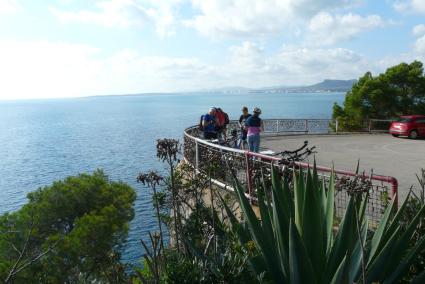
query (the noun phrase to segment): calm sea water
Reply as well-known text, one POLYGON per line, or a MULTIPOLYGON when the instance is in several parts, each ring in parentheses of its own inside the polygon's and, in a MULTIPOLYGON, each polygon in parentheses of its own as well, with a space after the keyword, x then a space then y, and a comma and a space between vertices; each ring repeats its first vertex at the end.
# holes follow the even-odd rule
POLYGON ((110 178, 127 182, 135 188, 138 195, 135 205, 136 217, 132 222, 128 240, 124 248, 123 255, 124 260, 134 262, 141 258, 142 251, 139 240, 146 237, 148 232, 156 229, 149 190, 136 183, 136 177, 139 172, 151 169, 164 170, 163 165, 157 161, 155 154, 155 140, 161 138, 182 138, 182 133, 185 127, 197 124, 200 116, 212 106, 219 106, 229 113, 231 119, 238 119, 242 105, 260 107, 263 112, 262 118, 330 118, 333 102, 343 102, 344 94, 340 93, 266 94, 202 94, 193 93, 187 94, 98 97, 70 99, 22 101, 8 101, 0 102, 0 213, 19 209, 26 201, 26 194, 42 186, 49 185, 55 180, 62 179, 67 176, 102 168, 110 178))

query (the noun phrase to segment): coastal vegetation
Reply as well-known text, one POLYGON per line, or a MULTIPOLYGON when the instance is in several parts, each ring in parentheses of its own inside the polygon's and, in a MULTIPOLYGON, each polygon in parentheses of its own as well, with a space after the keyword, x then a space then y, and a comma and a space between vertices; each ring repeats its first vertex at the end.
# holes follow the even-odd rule
MULTIPOLYGON (((367 191, 349 191, 350 199, 344 215, 337 228, 333 227, 335 223, 334 214, 334 195, 335 187, 333 175, 327 187, 320 181, 314 168, 312 172, 308 171, 305 176, 302 170, 295 172, 293 197, 285 180, 281 181, 277 172, 273 170, 272 175, 271 200, 259 198, 261 222, 256 217, 241 187, 237 187, 238 197, 247 221, 248 229, 238 229, 240 240, 253 241, 259 249, 261 261, 252 265, 259 272, 266 269, 268 278, 276 283, 396 283, 400 282, 418 255, 425 247, 425 235, 420 236, 414 246, 409 247, 412 236, 423 218, 425 211, 425 204, 421 205, 403 231, 400 219, 405 213, 407 203, 406 200, 396 213, 393 200, 386 209, 377 228, 371 232, 365 211, 368 195, 367 191)), ((412 282, 420 283, 424 273, 412 282)))
POLYGON ((167 165, 167 177, 156 171, 141 173, 137 179, 146 189, 150 188, 159 231, 150 232, 148 239, 141 240, 140 249, 145 252, 140 266, 134 267, 121 263, 119 251, 128 231, 128 223, 134 216, 132 205, 135 199, 135 191, 123 182, 111 182, 102 171, 70 177, 29 194, 29 202, 16 212, 3 214, 0 218, 0 278, 5 283, 149 283, 408 283, 423 283, 425 261, 425 170, 417 177, 422 191, 417 195, 412 192, 397 211, 394 200, 389 203, 378 223, 371 225, 365 208, 368 198, 367 181, 355 179, 348 183, 349 203, 341 219, 335 215, 334 196, 338 186, 333 175, 324 181, 315 170, 305 172, 299 169, 291 169, 291 174, 271 170, 271 175, 261 175, 255 181, 258 212, 254 211, 245 195, 246 190, 235 177, 235 194, 215 188, 210 177, 233 169, 218 167, 212 159, 206 172, 195 172, 190 165, 179 160, 180 144, 176 139, 162 139, 157 142, 157 157, 167 165))
POLYGON ((410 64, 402 63, 389 68, 383 73, 373 77, 371 72, 364 73, 353 86, 351 90, 347 92, 343 105, 341 106, 335 103, 333 107, 333 118, 338 120, 340 129, 347 130, 360 130, 365 127, 365 121, 372 119, 394 119, 401 115, 417 114, 421 114, 425 113, 425 78, 423 64, 419 61, 414 61, 410 64))
POLYGON ((127 281, 125 267, 120 261, 120 247, 126 239, 129 221, 133 219, 134 215, 133 203, 136 196, 134 190, 129 186, 121 182, 113 182, 99 169, 92 174, 82 174, 62 180, 28 194, 28 203, 17 211, 0 215, 0 280, 5 283, 88 283, 94 280, 109 283, 123 283, 127 281))
MULTIPOLYGON (((158 245, 159 236, 151 238, 151 250, 146 244, 145 267, 137 272, 135 283, 406 283, 422 283, 425 276, 423 259, 425 244, 423 225, 425 221, 425 204, 423 199, 410 195, 397 211, 394 201, 388 204, 378 224, 369 224, 368 215, 365 211, 369 191, 359 183, 363 180, 353 180, 349 189, 350 200, 342 218, 335 218, 334 199, 336 183, 333 175, 329 181, 322 180, 315 170, 306 172, 299 170, 293 171, 293 177, 272 170, 271 181, 257 180, 255 190, 257 194, 259 213, 254 212, 249 201, 245 196, 246 189, 235 180, 236 196, 212 188, 210 174, 195 174, 189 165, 184 164, 176 170, 175 197, 182 214, 174 221, 169 218, 162 220, 172 235, 179 235, 180 242, 164 248, 158 245), (176 222, 178 232, 172 231, 176 222)), ((163 199, 171 198, 172 189, 164 192, 163 199)), ((423 175, 417 178, 421 185, 425 184, 423 175)), ((230 170, 212 166, 214 171, 230 170)), ((154 197, 154 205, 161 208, 161 204, 157 203, 154 197)))

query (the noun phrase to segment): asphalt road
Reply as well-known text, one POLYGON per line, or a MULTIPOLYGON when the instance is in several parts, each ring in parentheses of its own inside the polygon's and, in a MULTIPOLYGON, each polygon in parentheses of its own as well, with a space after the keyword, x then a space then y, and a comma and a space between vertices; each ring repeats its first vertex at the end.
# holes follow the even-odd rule
MULTIPOLYGON (((271 137, 262 137, 261 144, 261 150, 269 149, 278 152, 285 150, 293 150, 302 146, 305 140, 309 140, 309 146, 316 146, 317 153, 315 154, 318 165, 331 167, 333 162, 336 169, 355 171, 357 165, 357 161, 360 160, 360 170, 369 173, 373 168, 373 173, 383 175, 396 177, 399 183, 399 200, 404 200, 411 186, 420 188, 415 174, 419 173, 421 168, 425 168, 425 139, 421 139, 413 140, 405 138, 394 138, 388 134, 351 134, 349 135, 302 135, 271 137)), ((309 162, 313 162, 313 157, 311 157, 309 162)))

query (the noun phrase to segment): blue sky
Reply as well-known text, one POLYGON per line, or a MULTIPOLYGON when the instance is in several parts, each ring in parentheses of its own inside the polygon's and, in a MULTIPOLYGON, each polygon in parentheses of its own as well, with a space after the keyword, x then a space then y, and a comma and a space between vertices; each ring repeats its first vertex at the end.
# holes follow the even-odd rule
POLYGON ((172 92, 236 86, 255 87, 311 84, 326 79, 356 79, 367 71, 378 73, 395 64, 425 59, 425 0, 338 0, 113 0, 93 1, 73 0, 40 1, 20 0, 0 0, 0 99, 68 97, 155 92, 172 92))

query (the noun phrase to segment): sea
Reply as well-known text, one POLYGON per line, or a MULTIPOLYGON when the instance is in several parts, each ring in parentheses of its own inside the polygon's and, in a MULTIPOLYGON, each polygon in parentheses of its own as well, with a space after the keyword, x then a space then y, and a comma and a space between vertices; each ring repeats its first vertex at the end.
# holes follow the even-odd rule
POLYGON ((331 118, 332 107, 335 102, 342 104, 345 93, 208 93, 153 94, 55 99, 8 101, 0 101, 0 214, 17 210, 27 202, 27 193, 69 176, 85 172, 90 173, 100 168, 113 180, 121 180, 131 185, 137 191, 137 199, 134 204, 135 217, 131 223, 128 239, 122 249, 122 258, 125 262, 135 264, 139 263, 144 252, 139 239, 146 239, 149 231, 157 230, 151 199, 151 191, 136 182, 137 174, 153 169, 165 173, 165 166, 156 159, 156 139, 173 138, 182 140, 184 128, 199 124, 199 118, 213 106, 220 107, 229 114, 230 119, 239 119, 243 105, 249 108, 258 107, 262 109, 262 118, 331 118))

